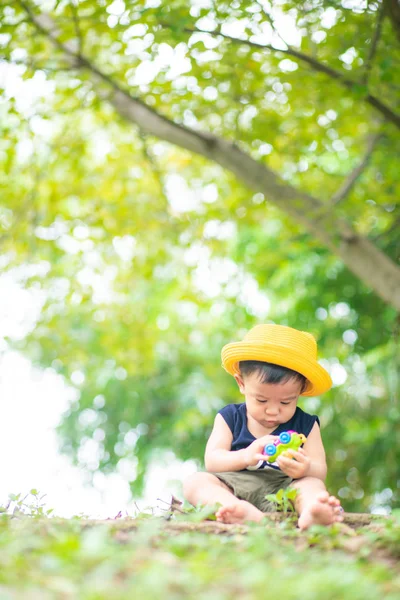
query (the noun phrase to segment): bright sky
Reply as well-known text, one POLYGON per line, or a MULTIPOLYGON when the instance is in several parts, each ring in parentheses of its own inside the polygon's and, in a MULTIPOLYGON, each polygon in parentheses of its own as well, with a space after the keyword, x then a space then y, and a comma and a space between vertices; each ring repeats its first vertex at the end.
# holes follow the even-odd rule
MULTIPOLYGON (((57 438, 54 429, 71 394, 59 376, 48 371, 42 372, 33 368, 28 361, 16 353, 10 352, 3 356, 0 363, 0 403, 2 418, 0 425, 0 453, 3 458, 0 485, 0 503, 5 503, 10 493, 26 493, 34 487, 44 494, 47 507, 54 508, 56 514, 67 517, 79 514, 102 518, 113 517, 120 511, 133 515, 136 509, 130 499, 128 484, 121 475, 106 476, 99 474, 96 478, 96 486, 85 485, 84 474, 65 457, 59 454, 57 438)), ((165 468, 161 465, 152 468, 144 499, 137 502, 140 508, 163 506, 158 497, 167 502, 172 493, 181 497, 178 480, 196 469, 194 464, 186 464, 179 468, 177 461, 171 461, 165 468)))
MULTIPOLYGON (((2 458, 0 484, 0 504, 5 504, 9 494, 26 493, 33 488, 46 495, 45 501, 48 508, 53 508, 57 515, 68 517, 79 514, 103 518, 116 516, 119 511, 133 515, 136 509, 130 499, 128 483, 120 474, 108 476, 97 473, 94 486, 86 486, 84 473, 78 468, 71 465, 69 459, 59 453, 57 436, 55 430, 62 414, 76 394, 74 389, 67 386, 63 378, 51 369, 41 370, 33 367, 31 363, 19 353, 8 349, 4 336, 21 339, 32 326, 40 309, 40 302, 6 276, 2 275, 0 281, 0 453, 2 458)), ((138 501, 139 508, 165 506, 158 498, 168 502, 172 493, 181 497, 180 481, 196 469, 194 462, 180 463, 172 456, 166 456, 164 464, 155 465, 151 468, 144 498, 138 501)))

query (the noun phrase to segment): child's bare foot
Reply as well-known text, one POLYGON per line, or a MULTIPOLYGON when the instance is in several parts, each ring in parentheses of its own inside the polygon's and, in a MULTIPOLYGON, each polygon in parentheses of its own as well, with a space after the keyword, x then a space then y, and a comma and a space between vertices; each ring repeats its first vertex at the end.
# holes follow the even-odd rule
POLYGON ((238 500, 237 502, 229 505, 223 506, 217 511, 216 515, 217 521, 225 523, 243 523, 246 521, 253 521, 257 522, 261 521, 265 514, 251 504, 243 500, 238 500))
POLYGON ((304 508, 298 520, 298 525, 300 529, 304 530, 315 524, 328 525, 344 520, 342 514, 343 511, 340 505, 340 501, 335 497, 330 495, 326 492, 322 492, 316 497, 315 501, 304 508))

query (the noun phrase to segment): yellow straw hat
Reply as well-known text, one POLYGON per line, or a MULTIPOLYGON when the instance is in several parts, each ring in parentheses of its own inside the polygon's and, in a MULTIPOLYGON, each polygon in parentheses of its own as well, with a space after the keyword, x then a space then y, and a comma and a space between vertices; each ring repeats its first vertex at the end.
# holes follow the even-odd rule
POLYGON ((240 375, 239 362, 252 360, 266 362, 288 368, 305 376, 308 382, 305 391, 300 395, 307 396, 316 396, 330 389, 332 382, 330 375, 317 361, 317 345, 314 337, 310 333, 304 332, 285 326, 273 324, 262 324, 254 327, 247 333, 242 342, 231 343, 224 346, 221 353, 223 368, 232 375, 240 375))

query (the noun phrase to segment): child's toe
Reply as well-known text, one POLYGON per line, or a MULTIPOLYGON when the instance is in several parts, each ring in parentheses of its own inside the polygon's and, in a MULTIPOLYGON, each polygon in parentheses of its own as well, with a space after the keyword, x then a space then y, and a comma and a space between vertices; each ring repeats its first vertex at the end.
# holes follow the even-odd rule
POLYGON ((325 503, 329 501, 329 496, 328 492, 324 491, 322 492, 320 492, 317 497, 318 501, 321 502, 325 503))
POLYGON ((334 496, 329 496, 328 503, 333 507, 338 507, 340 504, 339 500, 334 496))

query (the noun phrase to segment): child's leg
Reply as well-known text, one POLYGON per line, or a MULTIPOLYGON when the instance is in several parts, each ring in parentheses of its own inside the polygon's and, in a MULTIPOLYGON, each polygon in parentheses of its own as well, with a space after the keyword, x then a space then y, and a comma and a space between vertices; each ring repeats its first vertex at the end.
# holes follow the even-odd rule
POLYGON ((199 472, 189 477, 184 483, 184 496, 186 500, 196 507, 199 504, 205 505, 218 503, 222 505, 220 509, 216 512, 217 521, 228 523, 243 523, 246 521, 259 521, 264 517, 264 513, 248 502, 237 498, 225 484, 219 480, 216 476, 209 473, 199 472))
POLYGON ((295 502, 295 507, 299 516, 298 525, 300 529, 306 529, 314 524, 318 524, 329 525, 343 520, 342 511, 339 500, 335 497, 328 494, 324 482, 319 479, 311 477, 304 477, 293 481, 290 487, 296 488, 299 492, 295 502))

